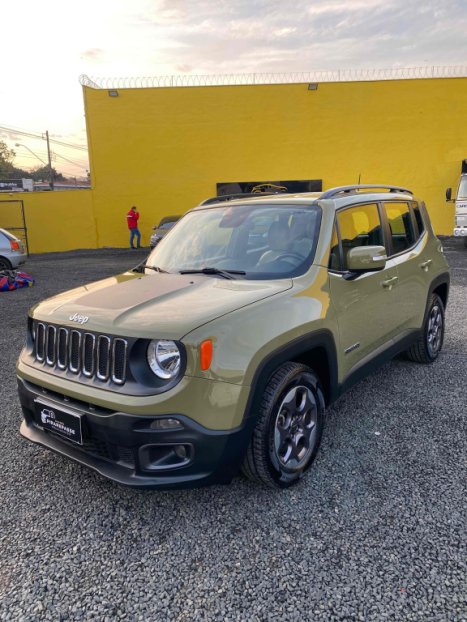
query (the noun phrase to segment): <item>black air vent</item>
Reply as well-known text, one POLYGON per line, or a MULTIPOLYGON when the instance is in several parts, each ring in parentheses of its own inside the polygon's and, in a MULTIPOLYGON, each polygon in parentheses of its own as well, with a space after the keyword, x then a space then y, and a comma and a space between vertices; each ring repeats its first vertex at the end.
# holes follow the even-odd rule
POLYGON ((119 384, 123 384, 125 380, 126 362, 126 353, 127 343, 125 340, 118 338, 114 339, 113 352, 113 370, 112 379, 115 383, 119 384))
POLYGON ((87 376, 92 376, 94 371, 94 357, 95 339, 94 335, 89 333, 85 333, 83 341, 83 373, 87 376))
POLYGON ((47 364, 54 366, 55 362, 55 342, 56 330, 54 326, 47 326, 47 364))
POLYGON ((98 336, 98 343, 97 347, 98 351, 98 362, 97 375, 98 379, 103 380, 107 380, 109 375, 110 351, 110 339, 105 336, 98 336))
POLYGON ((68 331, 64 328, 60 328, 58 332, 58 349, 57 347, 58 361, 57 361, 59 369, 66 369, 67 363, 67 357, 68 335, 68 331))
POLYGON ((36 347, 36 356, 39 361, 44 361, 45 345, 44 346, 45 336, 45 326, 40 322, 37 326, 36 347))
POLYGON ((70 365, 69 367, 72 372, 78 373, 80 368, 80 351, 81 335, 77 330, 72 330, 70 337, 70 365))

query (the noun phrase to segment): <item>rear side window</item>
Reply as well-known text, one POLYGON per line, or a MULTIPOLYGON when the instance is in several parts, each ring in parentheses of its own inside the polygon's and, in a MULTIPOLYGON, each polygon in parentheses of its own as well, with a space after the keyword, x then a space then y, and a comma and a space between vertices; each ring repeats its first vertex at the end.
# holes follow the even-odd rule
POLYGON ((377 204, 375 203, 354 207, 339 211, 337 216, 342 246, 342 250, 343 270, 348 270, 347 255, 351 248, 363 246, 384 246, 384 240, 382 227, 377 204))
POLYGON ((411 203, 411 204, 415 218, 415 220, 417 224, 419 237, 422 235, 425 230, 425 228, 421 212, 420 207, 417 203, 411 203))
POLYGON ((389 224, 392 246, 392 254, 397 254, 413 246, 416 240, 413 223, 408 203, 398 202, 388 202, 383 204, 387 215, 389 224))

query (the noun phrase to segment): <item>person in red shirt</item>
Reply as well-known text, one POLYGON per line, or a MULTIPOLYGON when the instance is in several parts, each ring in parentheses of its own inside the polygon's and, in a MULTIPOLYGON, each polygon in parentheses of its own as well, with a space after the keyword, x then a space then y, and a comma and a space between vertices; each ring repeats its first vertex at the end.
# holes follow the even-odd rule
POLYGON ((133 245, 135 234, 137 238, 137 248, 141 248, 140 243, 141 239, 141 235, 138 226, 139 212, 138 214, 137 209, 134 205, 128 213, 127 216, 128 227, 130 231, 130 245, 132 249, 136 248, 133 245))

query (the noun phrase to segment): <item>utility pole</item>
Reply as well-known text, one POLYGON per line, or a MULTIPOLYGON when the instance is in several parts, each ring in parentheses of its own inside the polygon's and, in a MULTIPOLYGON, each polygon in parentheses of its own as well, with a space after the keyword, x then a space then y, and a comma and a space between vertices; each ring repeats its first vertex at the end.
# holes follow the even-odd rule
POLYGON ((49 135, 47 130, 46 132, 47 147, 48 155, 49 168, 50 178, 50 185, 52 192, 54 189, 53 172, 51 160, 50 146, 49 143, 49 135))

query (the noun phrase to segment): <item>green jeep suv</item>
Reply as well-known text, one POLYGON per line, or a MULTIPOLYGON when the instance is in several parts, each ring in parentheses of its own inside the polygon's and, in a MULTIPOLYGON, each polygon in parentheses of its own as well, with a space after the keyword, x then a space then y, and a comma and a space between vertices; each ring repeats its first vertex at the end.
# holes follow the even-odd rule
POLYGON ((287 487, 299 481, 316 457, 325 421, 325 409, 361 379, 403 350, 412 361, 429 364, 436 360, 442 347, 450 275, 440 242, 434 235, 425 205, 407 189, 389 186, 347 186, 312 194, 259 196, 230 201, 210 199, 187 213, 150 254, 145 264, 126 273, 55 296, 33 307, 29 313, 27 341, 17 364, 19 392, 24 418, 20 431, 24 437, 82 464, 119 483, 135 487, 168 489, 230 482, 239 469, 253 481, 275 487, 287 487))

